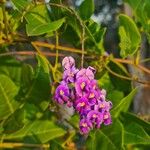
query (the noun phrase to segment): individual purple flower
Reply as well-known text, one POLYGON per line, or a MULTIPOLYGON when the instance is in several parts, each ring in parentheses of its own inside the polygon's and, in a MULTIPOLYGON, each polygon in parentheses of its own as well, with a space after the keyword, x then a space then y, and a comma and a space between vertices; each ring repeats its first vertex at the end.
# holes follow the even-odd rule
POLYGON ((106 102, 107 101, 99 101, 97 105, 95 105, 95 110, 96 110, 102 113, 106 111, 107 111, 107 112, 111 109, 112 105, 110 101, 106 102))
POLYGON ((67 85, 66 84, 65 85, 63 81, 62 84, 61 84, 56 88, 55 95, 55 99, 59 104, 63 104, 67 102, 68 102, 69 98, 69 89, 67 85))
POLYGON ((75 82, 75 86, 76 94, 79 96, 84 96, 89 90, 89 85, 90 81, 86 78, 82 77, 80 78, 75 82))
POLYGON ((87 69, 91 70, 95 75, 96 71, 95 68, 91 67, 90 65, 87 69))
POLYGON ((103 115, 103 120, 105 125, 108 125, 112 123, 110 112, 104 112, 103 115))
POLYGON ((105 90, 101 90, 97 88, 96 90, 97 92, 97 100, 100 101, 105 101, 106 97, 106 93, 105 90))
POLYGON ((89 121, 85 119, 81 119, 79 124, 80 128, 80 132, 83 134, 88 134, 89 132, 92 128, 92 123, 89 121))
POLYGON ((103 117, 102 113, 99 112, 95 110, 91 110, 87 115, 87 119, 93 123, 93 126, 94 124, 96 128, 100 128, 100 126, 103 121, 103 117))
POLYGON ((93 80, 90 81, 90 86, 89 86, 91 90, 95 90, 98 89, 97 81, 93 79, 93 80))
POLYGON ((96 90, 90 90, 86 95, 86 96, 88 99, 89 105, 91 105, 91 106, 96 104, 97 102, 97 98, 98 94, 96 90))
POLYGON ((75 107, 76 111, 83 115, 85 112, 86 114, 88 110, 89 112, 90 106, 88 104, 88 99, 84 97, 80 98, 79 99, 75 101, 75 107))
POLYGON ((65 57, 62 61, 62 65, 64 68, 65 69, 69 69, 73 67, 74 65, 75 67, 75 61, 73 57, 69 56, 70 57, 65 57))
POLYGON ((76 69, 73 65, 73 67, 68 69, 64 71, 63 76, 63 80, 68 83, 74 83, 76 78, 75 74, 76 76, 76 73, 80 70, 76 69))
POLYGON ((90 80, 94 79, 94 74, 91 69, 87 68, 87 69, 84 68, 82 69, 77 73, 76 77, 77 79, 81 77, 82 77, 86 78, 90 80))

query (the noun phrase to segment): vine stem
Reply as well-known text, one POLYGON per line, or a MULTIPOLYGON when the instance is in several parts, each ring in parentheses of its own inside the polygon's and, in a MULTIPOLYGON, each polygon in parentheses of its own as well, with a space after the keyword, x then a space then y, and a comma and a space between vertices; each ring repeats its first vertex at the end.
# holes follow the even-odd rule
POLYGON ((83 29, 82 34, 81 42, 82 44, 82 51, 81 62, 81 66, 83 69, 84 59, 84 42, 85 30, 83 26, 83 28, 82 31, 83 29))
POLYGON ((80 17, 76 12, 76 11, 73 10, 75 9, 72 9, 60 4, 51 3, 47 3, 51 6, 60 7, 64 9, 65 9, 72 14, 74 14, 76 18, 79 22, 82 29, 81 40, 81 45, 82 49, 81 53, 82 51, 81 62, 81 67, 83 68, 84 60, 84 56, 85 52, 84 54, 85 49, 84 51, 84 47, 85 37, 84 39, 85 35, 85 29, 84 24, 80 17))
POLYGON ((114 61, 122 63, 134 65, 134 66, 147 73, 150 74, 150 70, 147 68, 146 68, 143 66, 139 64, 136 64, 130 60, 121 59, 115 58, 113 58, 112 61, 114 61))
MULTIPOLYGON (((38 52, 30 51, 13 51, 15 52, 10 52, 2 53, 1 52, 0 57, 5 56, 18 55, 28 55, 29 56, 38 54, 38 52)), ((42 52, 42 54, 44 54, 46 56, 56 56, 56 54, 55 53, 47 52, 42 52)), ((64 56, 64 54, 60 54, 57 56, 61 56, 59 57, 64 56)))
MULTIPOLYGON (((55 70, 56 71, 58 63, 58 57, 59 53, 57 48, 54 49, 56 49, 56 53, 55 64, 55 68, 54 66, 55 70)), ((56 42, 56 47, 58 47, 59 43, 59 36, 57 31, 55 32, 56 42)))
POLYGON ((32 144, 18 143, 0 143, 0 148, 17 148, 22 147, 35 148, 40 148, 47 149, 51 146, 48 144, 32 144))
MULTIPOLYGON (((81 49, 77 49, 69 47, 66 47, 54 44, 47 43, 43 42, 35 41, 31 43, 35 44, 34 45, 41 47, 46 47, 52 49, 56 49, 64 51, 70 51, 70 52, 82 54, 82 53, 81 49)), ((86 54, 86 52, 83 53, 86 54)))
POLYGON ((150 87, 150 82, 146 81, 139 80, 138 78, 131 77, 127 77, 119 74, 113 71, 108 67, 107 66, 106 64, 105 66, 106 70, 112 74, 113 75, 122 79, 128 80, 131 81, 135 81, 139 83, 144 84, 146 86, 150 87))
POLYGON ((3 17, 5 26, 5 32, 7 40, 9 40, 8 33, 8 22, 6 13, 5 8, 5 3, 3 3, 2 6, 2 11, 3 15, 4 19, 3 17))

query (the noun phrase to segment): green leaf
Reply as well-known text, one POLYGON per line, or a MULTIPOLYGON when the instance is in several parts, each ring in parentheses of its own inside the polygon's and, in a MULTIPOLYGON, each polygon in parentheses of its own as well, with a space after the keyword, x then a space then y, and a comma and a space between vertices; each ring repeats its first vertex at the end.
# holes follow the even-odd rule
POLYGON ((21 129, 11 134, 7 134, 2 138, 9 140, 18 139, 22 139, 26 137, 30 137, 34 136, 43 143, 45 143, 55 138, 62 136, 66 133, 63 129, 55 125, 52 121, 44 120, 36 120, 38 121, 31 122, 26 125, 21 129))
MULTIPOLYGON (((117 90, 125 92, 125 94, 130 92, 131 90, 131 81, 125 80, 121 78, 115 76, 110 73, 109 74, 111 81, 115 88, 117 90)), ((130 76, 129 75, 126 70, 123 66, 119 65, 119 63, 114 62, 110 62, 109 65, 110 69, 114 72, 120 75, 126 76, 130 76)))
POLYGON ((115 90, 111 90, 113 91, 109 91, 108 94, 107 98, 112 101, 113 105, 113 107, 115 107, 119 104, 117 103, 120 103, 121 99, 124 97, 124 93, 121 91, 115 90))
POLYGON ((85 48, 88 49, 92 52, 100 54, 103 54, 104 52, 103 41, 106 30, 106 28, 103 28, 98 24, 92 20, 89 20, 89 25, 84 24, 86 25, 85 26, 86 32, 88 36, 85 42, 86 42, 86 45, 89 46, 85 48))
POLYGON ((15 95, 16 96, 18 92, 18 88, 10 78, 4 75, 0 74, 0 120, 5 119, 9 116, 14 113, 17 108, 18 108, 19 104, 15 99, 15 95))
POLYGON ((29 37, 30 36, 35 36, 40 35, 51 32, 58 30, 62 25, 65 21, 65 19, 63 18, 61 19, 60 19, 56 21, 49 23, 47 23, 39 24, 35 26, 31 24, 27 24, 26 27, 26 31, 29 37))
POLYGON ((20 1, 16 0, 11 0, 11 1, 17 9, 17 10, 21 12, 25 10, 30 3, 30 1, 28 0, 18 0, 20 1))
POLYGON ((50 93, 50 82, 49 65, 48 61, 44 56, 38 55, 37 56, 38 64, 36 68, 34 74, 33 71, 31 67, 27 66, 22 70, 22 86, 20 92, 18 96, 18 100, 26 100, 32 103, 39 104, 36 106, 40 106, 40 104, 44 101, 49 101, 50 93), (25 77, 25 74, 29 76, 27 77, 25 77))
MULTIPOLYGON (((52 5, 50 6, 51 10, 51 14, 50 12, 52 18, 55 20, 59 19, 63 17, 63 11, 65 11, 65 9, 60 8, 62 7, 57 7, 52 5)), ((62 0, 51 0, 50 2, 57 5, 61 5, 62 4, 62 0)))
POLYGON ((125 134, 124 139, 125 137, 125 144, 150 144, 150 136, 146 133, 145 128, 150 129, 150 123, 144 121, 137 117, 133 114, 129 113, 121 113, 121 117, 120 118, 124 126, 124 130, 125 134))
POLYGON ((92 0, 84 0, 81 4, 79 8, 79 13, 82 19, 85 20, 89 19, 94 12, 94 1, 92 0))
POLYGON ((19 86, 21 81, 21 77, 22 63, 11 57, 2 57, 4 58, 0 58, 0 74, 3 74, 7 76, 18 86, 19 86))
POLYGON ((142 28, 143 31, 144 29, 150 44, 150 22, 149 24, 150 16, 150 12, 149 14, 150 6, 150 1, 148 0, 124 0, 126 2, 132 7, 133 13, 137 22, 141 24, 142 25, 141 29, 142 28))
POLYGON ((127 57, 129 55, 133 55, 138 49, 140 45, 141 39, 141 38, 140 34, 136 25, 132 19, 126 15, 121 14, 120 16, 119 14, 119 19, 120 25, 119 29, 120 41, 120 45, 121 51, 120 53, 122 57, 127 57))
POLYGON ((135 89, 131 91, 131 93, 127 96, 123 98, 117 106, 113 108, 111 112, 112 112, 113 117, 118 117, 119 116, 121 112, 126 112, 128 109, 133 99, 133 98, 137 91, 137 88, 135 88, 135 89))
POLYGON ((119 120, 114 120, 112 124, 96 131, 93 135, 92 133, 91 135, 87 141, 87 146, 89 150, 111 150, 109 149, 114 150, 122 150, 124 149, 123 145, 124 145, 123 137, 124 137, 123 127, 119 120))
POLYGON ((120 117, 121 121, 123 121, 127 122, 125 121, 130 122, 132 119, 132 122, 134 122, 138 124, 144 128, 150 130, 150 122, 147 122, 139 118, 139 117, 132 113, 128 112, 122 112, 120 117))
POLYGON ((47 7, 43 4, 44 5, 36 5, 25 14, 25 16, 24 16, 28 24, 33 26, 35 27, 41 24, 46 24, 51 22, 50 17, 48 13, 47 7))

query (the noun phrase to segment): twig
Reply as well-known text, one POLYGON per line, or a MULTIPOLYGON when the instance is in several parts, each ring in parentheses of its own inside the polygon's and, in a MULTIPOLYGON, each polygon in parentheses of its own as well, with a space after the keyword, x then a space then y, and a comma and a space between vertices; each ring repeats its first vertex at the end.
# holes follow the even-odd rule
POLYGON ((15 148, 23 147, 34 148, 40 148, 47 149, 51 146, 48 144, 33 144, 19 143, 0 143, 0 148, 12 148, 10 149, 15 148))
MULTIPOLYGON (((54 66, 55 70, 57 69, 58 61, 58 57, 59 53, 57 47, 56 49, 56 53, 55 64, 55 68, 54 66)), ((56 33, 56 45, 54 46, 58 47, 59 43, 59 37, 57 31, 56 31, 55 35, 56 33)))
POLYGON ((49 4, 51 6, 59 7, 65 9, 72 14, 73 14, 72 10, 65 6, 61 4, 51 3, 40 3, 43 4, 49 4))
MULTIPOLYGON (((29 55, 29 56, 38 54, 38 52, 30 51, 13 51, 15 52, 10 52, 2 53, 1 52, 0 57, 5 56, 18 55, 29 55)), ((43 52, 41 53, 47 56, 53 56, 51 57, 55 56, 54 57, 57 55, 55 53, 47 52, 43 52)), ((60 57, 64 56, 64 54, 59 54, 60 57)))
POLYGON ((49 3, 49 5, 63 8, 64 9, 65 9, 72 14, 74 14, 76 18, 79 22, 82 29, 81 40, 82 50, 81 63, 81 67, 83 67, 84 59, 84 53, 85 55, 84 51, 84 47, 85 37, 84 39, 85 35, 85 29, 84 24, 80 17, 79 16, 76 12, 75 10, 74 12, 74 9, 69 8, 63 5, 53 3, 49 3))
POLYGON ((142 60, 139 62, 144 63, 150 61, 150 58, 146 58, 142 60))
MULTIPOLYGON (((34 41, 36 42, 31 42, 33 43, 37 46, 50 48, 50 49, 54 50, 53 49, 63 50, 61 51, 68 51, 76 53, 82 54, 82 50, 68 47, 60 46, 61 45, 56 46, 56 45, 43 42, 34 41)), ((86 54, 86 52, 83 53, 86 54)))
POLYGON ((84 42, 85 38, 84 40, 85 33, 85 29, 86 28, 82 27, 82 34, 81 41, 82 47, 82 51, 81 64, 82 69, 83 68, 84 58, 84 42))
POLYGON ((3 16, 5 27, 5 32, 7 40, 9 40, 8 33, 8 22, 6 14, 5 5, 5 3, 3 3, 2 6, 2 10, 3 16))
POLYGON ((113 71, 108 67, 105 65, 105 67, 108 71, 109 72, 113 75, 122 79, 128 80, 131 81, 135 81, 139 83, 143 84, 147 86, 150 86, 150 82, 146 81, 139 80, 138 78, 131 77, 127 77, 119 74, 113 71))
POLYGON ((139 64, 134 64, 134 62, 130 60, 121 59, 117 58, 113 58, 112 61, 114 61, 127 64, 133 65, 143 71, 149 74, 150 74, 150 70, 147 68, 139 64))

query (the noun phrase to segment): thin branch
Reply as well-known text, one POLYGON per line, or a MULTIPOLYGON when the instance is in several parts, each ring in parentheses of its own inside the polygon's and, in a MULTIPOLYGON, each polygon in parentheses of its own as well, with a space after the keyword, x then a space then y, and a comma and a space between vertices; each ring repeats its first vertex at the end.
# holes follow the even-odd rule
POLYGON ((74 9, 69 8, 61 4, 62 5, 54 3, 49 3, 49 5, 63 8, 64 9, 65 9, 72 14, 75 15, 76 18, 79 22, 82 29, 81 40, 82 50, 81 63, 81 67, 83 67, 84 59, 84 53, 85 55, 84 51, 84 47, 85 37, 84 39, 85 35, 85 29, 84 24, 80 17, 79 16, 76 12, 75 10, 74 12, 74 9))
POLYGON ((71 13, 72 14, 73 14, 72 10, 65 6, 65 5, 53 3, 40 3, 43 4, 49 4, 51 6, 59 7, 64 9, 71 13))
POLYGON ((9 149, 16 148, 24 147, 33 148, 40 148, 47 149, 51 146, 48 144, 33 144, 19 143, 0 143, 0 148, 11 148, 9 149))
POLYGON ((114 61, 127 64, 133 65, 138 68, 144 72, 148 73, 149 74, 150 74, 150 70, 147 68, 139 64, 134 64, 134 62, 130 60, 121 59, 117 58, 113 58, 112 61, 114 61))
POLYGON ((150 58, 146 58, 142 60, 139 62, 144 63, 150 61, 150 58))
POLYGON ((119 74, 113 71, 108 67, 105 65, 106 70, 112 74, 113 75, 122 79, 128 80, 131 81, 135 81, 139 83, 143 84, 147 86, 150 86, 150 82, 146 81, 139 80, 138 78, 131 77, 127 77, 119 74))
MULTIPOLYGON (((2 53, 1 52, 0 57, 5 56, 18 55, 28 55, 29 56, 38 54, 38 52, 30 51, 13 51, 15 52, 10 52, 2 53)), ((47 56, 57 57, 56 56, 56 54, 55 53, 47 52, 43 52, 41 53, 47 56)), ((64 56, 64 54, 59 54, 60 57, 64 56)))
POLYGON ((82 51, 81 64, 82 69, 83 68, 84 60, 84 45, 85 37, 84 39, 85 35, 85 29, 86 28, 82 27, 82 34, 81 41, 82 47, 82 51))
MULTIPOLYGON (((31 42, 33 43, 37 46, 50 48, 50 49, 54 50, 53 49, 63 50, 61 51, 68 51, 76 53, 82 54, 82 50, 68 47, 60 46, 61 45, 56 46, 56 45, 43 42, 34 41, 36 42, 31 42)), ((86 54, 86 52, 83 53, 86 54)))
POLYGON ((3 3, 2 6, 3 19, 5 26, 5 33, 7 40, 9 40, 8 33, 8 22, 5 8, 5 3, 3 3))
POLYGON ((149 74, 150 74, 150 70, 147 68, 139 64, 137 65, 136 66, 136 67, 145 72, 149 74))

